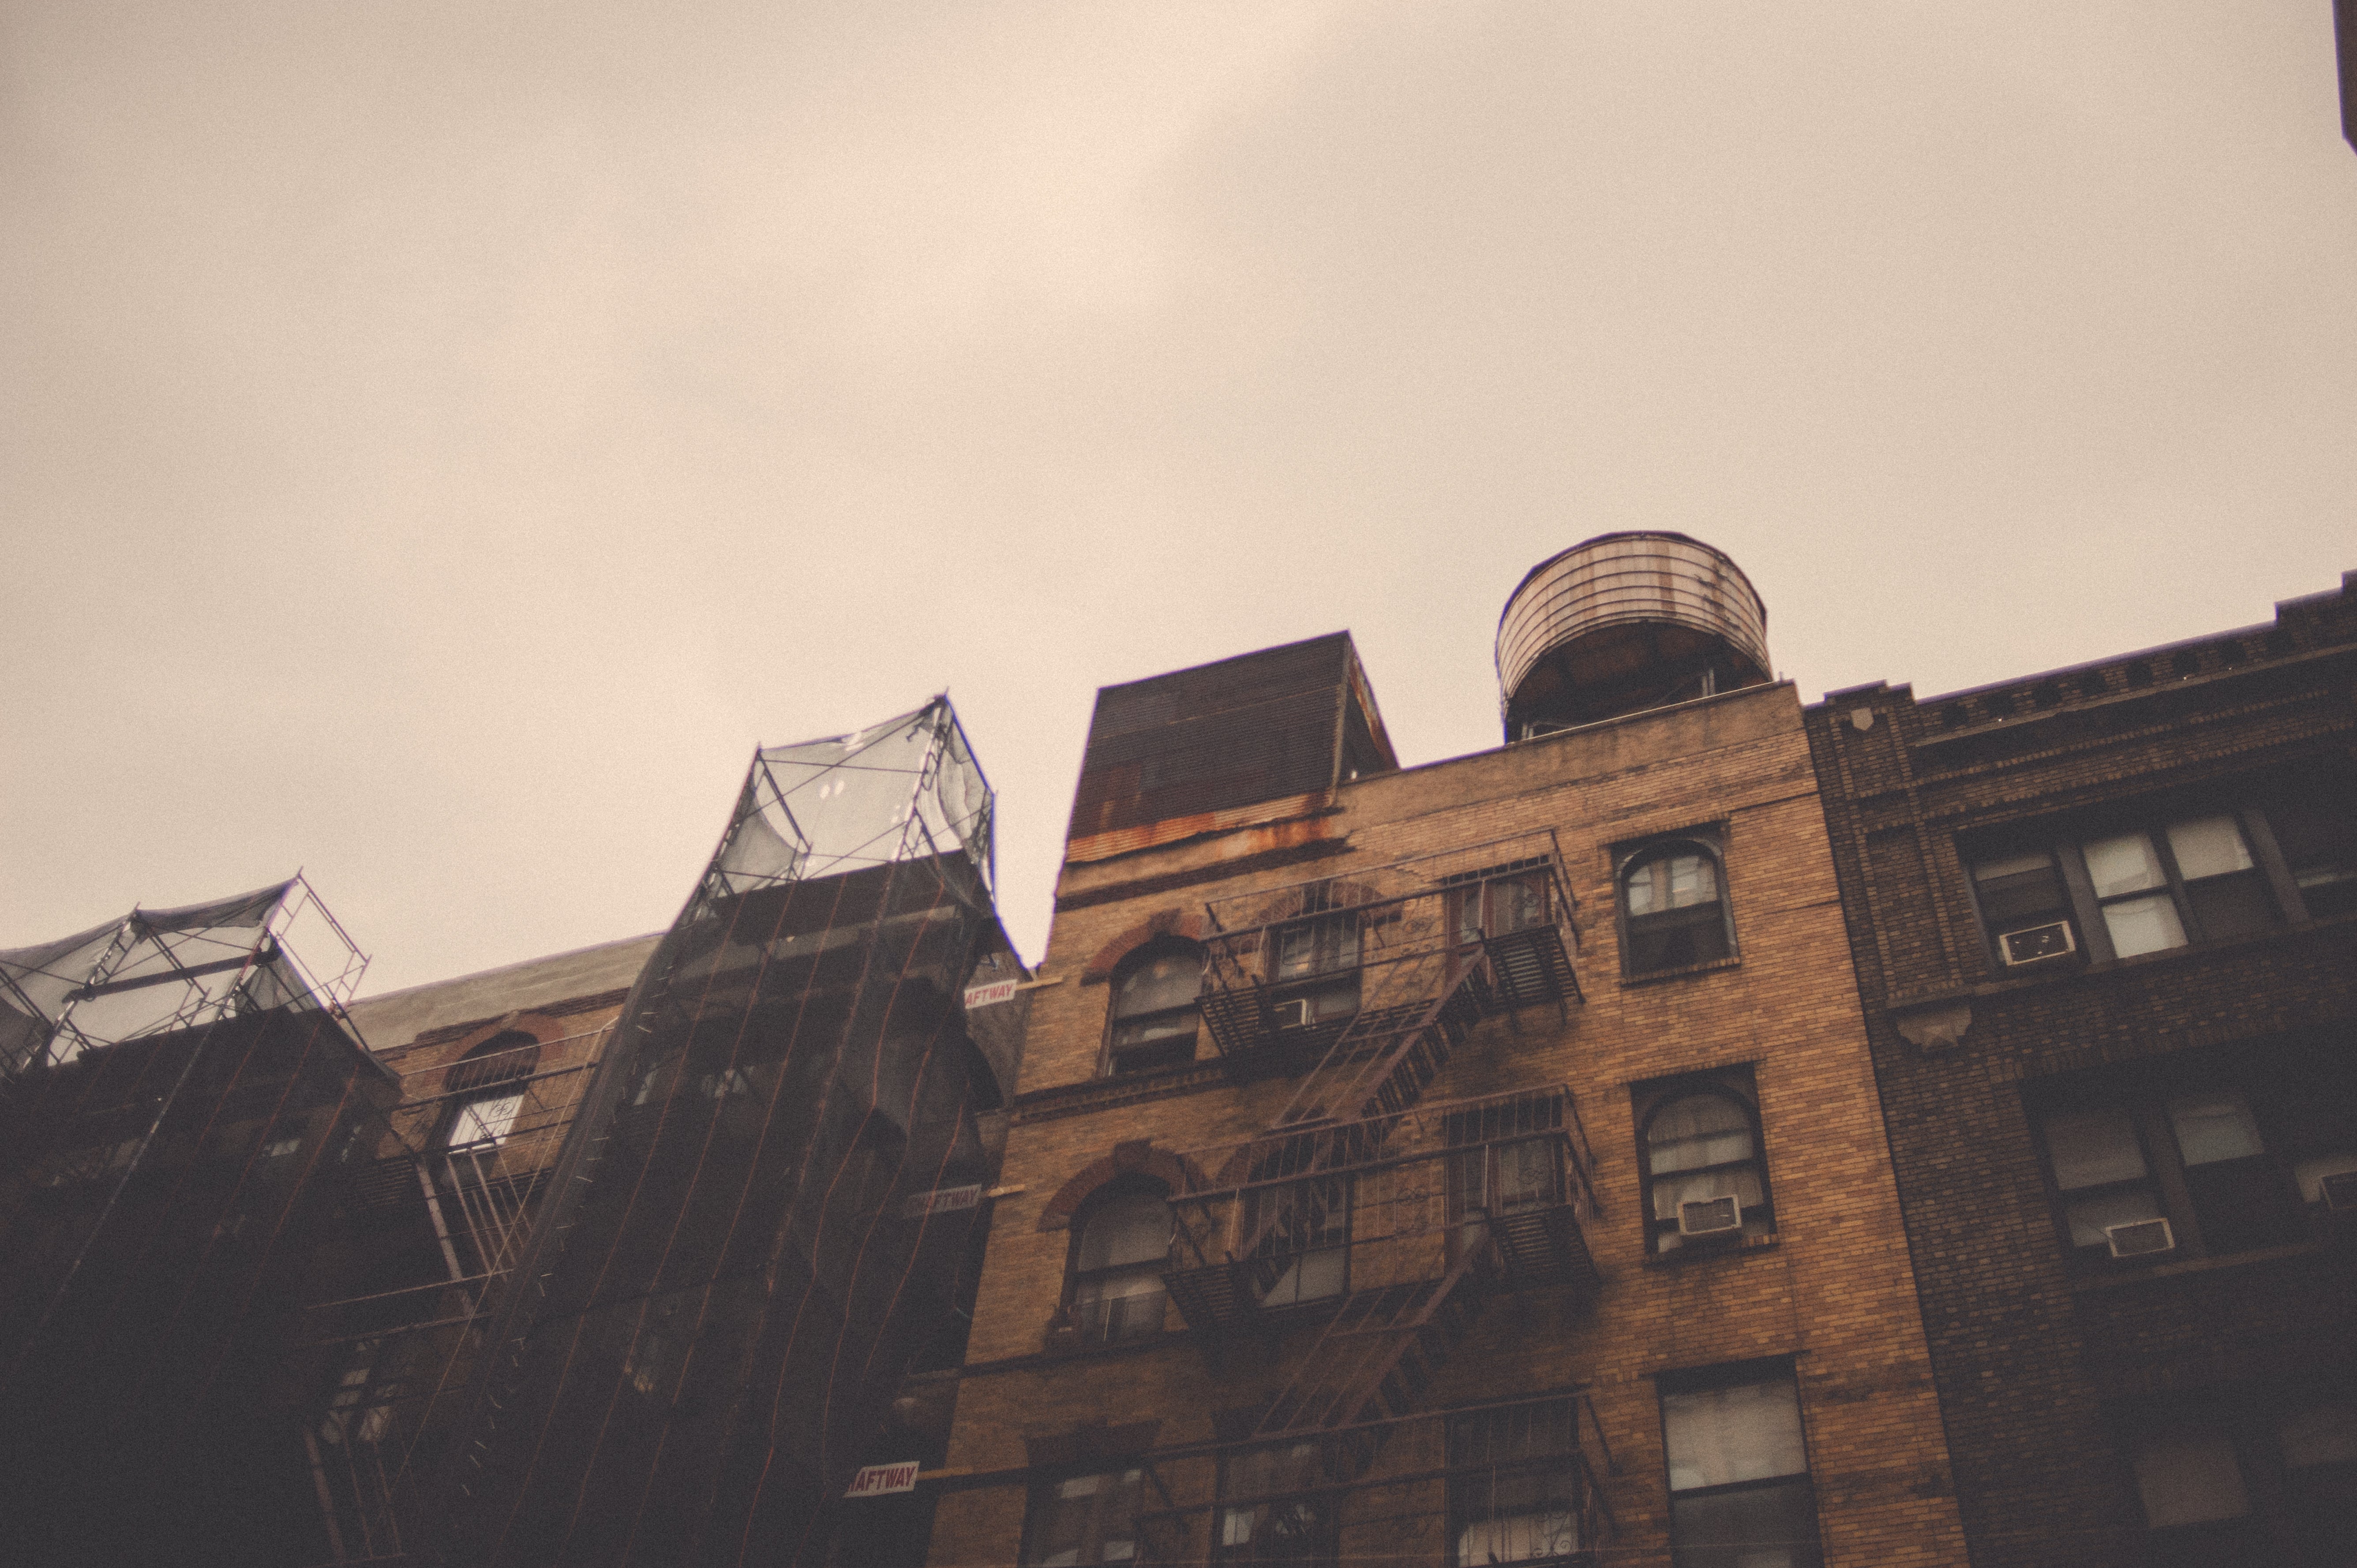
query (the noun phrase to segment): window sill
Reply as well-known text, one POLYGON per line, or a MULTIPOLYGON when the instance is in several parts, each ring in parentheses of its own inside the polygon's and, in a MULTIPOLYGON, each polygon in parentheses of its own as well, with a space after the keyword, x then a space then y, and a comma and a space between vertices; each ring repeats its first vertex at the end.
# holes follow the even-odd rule
POLYGON ((1740 966, 1741 958, 1738 953, 1700 963, 1652 971, 1640 974, 1621 976, 1619 983, 1625 988, 1690 977, 1740 966))
POLYGON ((2069 1288, 2073 1294, 2090 1294, 2130 1286, 2158 1279, 2204 1273, 2323 1253, 2336 1245, 2332 1240, 2314 1239, 2222 1255, 2184 1259, 2174 1262, 2142 1265, 2124 1265, 2115 1272, 2109 1271, 2072 1280, 2069 1288))
POLYGON ((1648 1253, 1643 1260, 1644 1267, 1658 1269, 1677 1268, 1749 1254, 1777 1248, 1780 1244, 1779 1233, 1771 1232, 1761 1236, 1744 1238, 1739 1243, 1699 1245, 1689 1243, 1674 1251, 1648 1253))
POLYGON ((2000 975, 1964 985, 1889 997, 1883 1004, 1887 1012, 1911 1012, 1947 1004, 1964 1003, 2082 980, 2107 978, 2148 968, 2196 961, 2206 958, 2296 940, 2316 933, 2357 929, 2357 914, 2344 914, 2276 927, 2233 938, 2189 944, 2144 954, 2097 962, 2056 963, 2052 969, 2033 973, 2000 975))

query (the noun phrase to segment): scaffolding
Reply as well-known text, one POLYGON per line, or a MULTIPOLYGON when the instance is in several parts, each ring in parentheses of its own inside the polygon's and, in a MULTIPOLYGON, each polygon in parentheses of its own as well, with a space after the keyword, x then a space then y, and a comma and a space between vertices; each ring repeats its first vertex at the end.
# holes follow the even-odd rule
POLYGON ((308 1527, 288 1385, 302 1346, 296 1304, 361 1268, 343 1223, 355 1173, 398 1090, 350 1029, 344 1007, 367 961, 301 875, 230 900, 130 916, 53 943, 0 953, 0 1508, 22 1562, 102 1563, 224 1555, 248 1561, 300 1560, 308 1527))
POLYGON ((529 1227, 500 1229, 492 1204, 459 1210, 495 1235, 511 1288, 491 1288, 469 1328, 479 1339, 460 1391, 444 1394, 447 1436, 398 1508, 401 1546, 411 1557, 458 1564, 821 1562, 840 1497, 908 1369, 970 1297, 981 1208, 931 1203, 927 1195, 984 1181, 995 1164, 979 1119, 1004 1090, 966 1029, 962 996, 976 968, 1008 958, 991 903, 991 794, 946 698, 857 734, 758 752, 715 855, 635 987, 587 1083, 529 1227))
POLYGON ((356 1293, 307 1306, 306 1336, 320 1376, 301 1434, 325 1534, 326 1560, 339 1563, 382 1563, 404 1558, 403 1521, 418 1505, 419 1481, 441 1453, 481 1349, 485 1322, 508 1287, 587 1079, 613 1031, 604 1026, 399 1071, 404 1093, 390 1119, 393 1142, 361 1173, 353 1219, 377 1264, 356 1293), (516 1098, 496 1138, 453 1143, 454 1114, 492 1089, 516 1098))

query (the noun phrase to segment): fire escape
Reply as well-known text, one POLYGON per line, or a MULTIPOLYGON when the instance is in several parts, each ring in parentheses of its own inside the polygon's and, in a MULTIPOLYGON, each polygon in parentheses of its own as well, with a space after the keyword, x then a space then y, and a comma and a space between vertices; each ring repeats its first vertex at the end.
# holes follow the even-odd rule
MULTIPOLYGON (((1543 1285, 1586 1289, 1598 1279, 1582 1226, 1597 1213, 1588 1148, 1569 1089, 1550 1083, 1474 1099, 1426 1102, 1425 1094, 1477 1024, 1550 1004, 1563 1017, 1578 999, 1572 905, 1552 833, 1541 833, 1211 904, 1202 1015, 1221 1055, 1242 1079, 1300 1073, 1294 1093, 1258 1136, 1189 1154, 1208 1186, 1172 1196, 1178 1224, 1165 1284, 1190 1327, 1208 1337, 1319 1316, 1323 1326, 1289 1380, 1229 1447, 1267 1467, 1294 1464, 1295 1556, 1318 1557, 1308 1541, 1322 1528, 1331 1552, 1338 1498, 1367 1477, 1394 1433, 1434 1424, 1419 1407, 1437 1373, 1495 1293, 1543 1285)), ((1254 1560, 1252 1514, 1227 1507, 1214 1541, 1155 1470, 1161 1506, 1144 1512, 1149 1558, 1254 1560)), ((1562 1514, 1557 1541, 1596 1541, 1601 1505, 1575 1440, 1559 1464, 1577 1466, 1586 1501, 1578 1521, 1562 1514)), ((1238 1480, 1215 1483, 1232 1498, 1238 1480)))

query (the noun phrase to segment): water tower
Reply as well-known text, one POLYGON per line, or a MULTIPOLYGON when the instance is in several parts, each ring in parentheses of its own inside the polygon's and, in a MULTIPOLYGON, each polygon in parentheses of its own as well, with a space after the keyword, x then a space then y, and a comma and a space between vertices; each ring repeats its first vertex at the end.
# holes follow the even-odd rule
POLYGON ((1763 603, 1745 575, 1726 553, 1683 534, 1663 532, 1620 532, 1594 537, 1545 561, 1527 574, 1507 602, 1498 628, 1496 653, 1507 739, 1516 740, 1770 681, 1763 603))

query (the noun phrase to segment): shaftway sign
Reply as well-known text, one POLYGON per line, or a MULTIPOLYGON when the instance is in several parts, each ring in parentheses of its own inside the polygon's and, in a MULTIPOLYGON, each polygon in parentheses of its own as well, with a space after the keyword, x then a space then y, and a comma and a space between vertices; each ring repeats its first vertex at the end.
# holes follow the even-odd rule
POLYGON ((853 1498, 911 1491, 915 1486, 920 1466, 919 1460, 864 1467, 857 1472, 845 1496, 853 1498))

